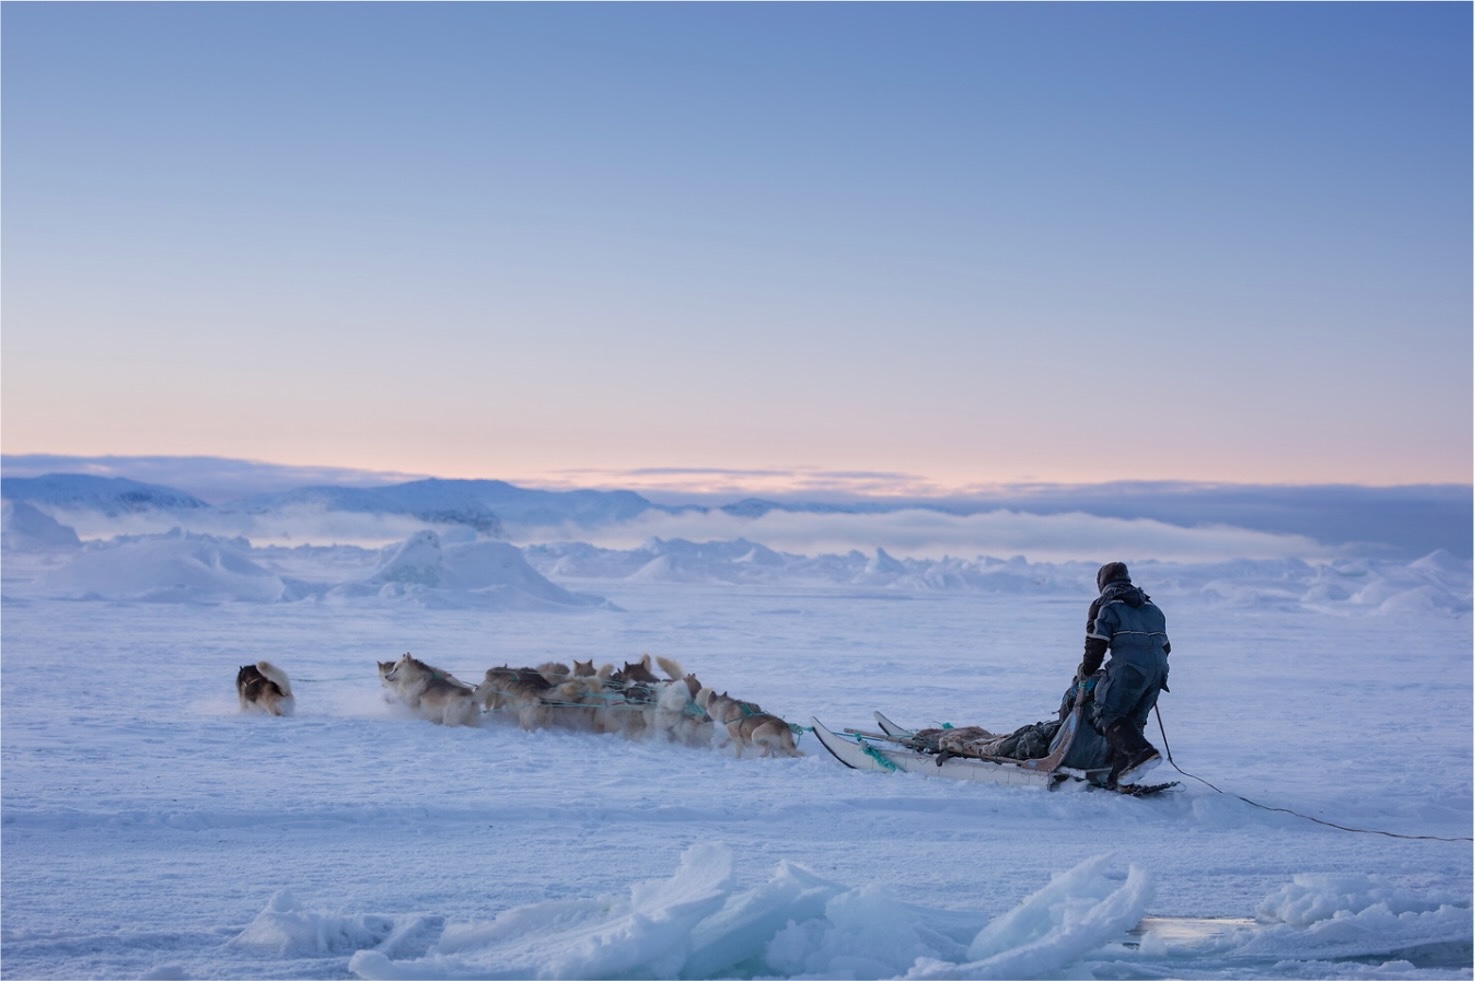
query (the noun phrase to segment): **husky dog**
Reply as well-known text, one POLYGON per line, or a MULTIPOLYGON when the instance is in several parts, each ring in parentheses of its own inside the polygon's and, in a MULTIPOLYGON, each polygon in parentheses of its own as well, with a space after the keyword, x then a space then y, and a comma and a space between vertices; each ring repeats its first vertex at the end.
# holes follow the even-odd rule
POLYGON ((616 686, 612 687, 607 682, 597 697, 598 705, 594 713, 594 731, 603 734, 618 734, 630 739, 637 739, 646 733, 649 727, 649 718, 654 712, 654 702, 650 700, 651 692, 647 689, 616 686))
POLYGON ((760 755, 766 757, 776 752, 788 756, 802 756, 794 742, 793 733, 784 720, 764 711, 757 704, 730 697, 726 692, 719 694, 704 686, 695 696, 695 701, 704 709, 715 724, 723 727, 734 744, 736 755, 741 756, 745 747, 754 746, 760 750, 760 755))
POLYGON ((719 694, 710 688, 702 687, 693 698, 706 712, 708 716, 715 724, 723 726, 746 715, 762 714, 763 710, 755 703, 733 698, 726 692, 719 694))
POLYGON ((276 716, 292 715, 295 709, 295 700, 286 673, 269 662, 263 660, 254 664, 239 667, 236 683, 241 710, 246 711, 254 709, 276 716))
POLYGON ((705 710, 694 700, 703 687, 694 674, 686 674, 679 679, 668 682, 658 694, 654 718, 653 728, 675 742, 690 746, 698 746, 711 744, 712 723, 705 710))
POLYGON ((567 665, 557 662, 546 662, 537 667, 536 671, 540 674, 552 685, 557 685, 570 676, 570 669, 567 665))
POLYGON ((381 683, 422 718, 440 724, 473 726, 478 724, 480 712, 476 697, 476 689, 442 670, 434 668, 406 653, 396 662, 377 662, 381 683))
POLYGON ((657 683, 661 680, 650 670, 651 658, 649 654, 645 653, 638 662, 626 662, 621 670, 614 673, 614 680, 622 682, 628 685, 641 685, 657 683))
POLYGON ((504 666, 486 670, 483 682, 474 690, 477 701, 488 710, 505 710, 516 717, 522 728, 532 730, 548 723, 548 705, 543 701, 543 695, 554 687, 540 672, 530 668, 512 668, 504 666))
POLYGON ((605 703, 604 686, 600 679, 590 676, 574 676, 565 680, 542 693, 540 699, 546 707, 545 715, 549 724, 557 727, 589 732, 597 731, 596 719, 600 707, 605 703))
POLYGON ((592 658, 588 661, 582 661, 574 660, 573 665, 573 674, 578 677, 594 677, 597 673, 592 658))
POLYGON ((754 746, 760 749, 760 756, 765 757, 775 754, 793 757, 804 756, 795 744, 793 732, 784 720, 771 714, 762 712, 744 715, 729 722, 726 727, 737 748, 736 753, 741 757, 744 746, 754 746))

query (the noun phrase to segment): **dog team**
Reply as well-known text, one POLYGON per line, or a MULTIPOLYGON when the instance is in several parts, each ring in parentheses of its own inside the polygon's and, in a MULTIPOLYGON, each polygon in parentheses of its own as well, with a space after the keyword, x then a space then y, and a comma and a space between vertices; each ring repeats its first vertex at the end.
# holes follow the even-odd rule
MULTIPOLYGON (((666 678, 656 676, 648 653, 618 669, 608 663, 596 669, 593 660, 542 664, 536 668, 504 666, 488 669, 479 686, 465 682, 406 653, 396 661, 378 662, 378 675, 389 699, 403 703, 423 719, 446 726, 480 726, 484 713, 511 719, 524 729, 562 728, 636 738, 659 738, 689 746, 710 746, 716 733, 726 737, 740 758, 750 748, 762 756, 802 756, 795 743, 794 730, 787 722, 753 704, 710 689, 672 660, 658 656, 654 660, 666 678)), ((279 716, 293 714, 295 702, 286 673, 267 661, 239 668, 237 689, 242 711, 256 710, 279 716)))

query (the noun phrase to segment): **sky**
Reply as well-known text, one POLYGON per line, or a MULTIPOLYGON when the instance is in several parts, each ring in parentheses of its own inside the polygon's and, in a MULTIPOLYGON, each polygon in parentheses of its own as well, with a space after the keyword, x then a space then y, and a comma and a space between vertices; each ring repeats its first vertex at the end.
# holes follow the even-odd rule
POLYGON ((1006 483, 1172 480, 1281 484, 1469 484, 1472 470, 1471 6, 1464 4, 167 4, 9 4, 0 9, 0 245, 0 436, 7 454, 220 456, 285 464, 561 485, 779 490, 799 484, 898 494, 953 493, 1006 483))

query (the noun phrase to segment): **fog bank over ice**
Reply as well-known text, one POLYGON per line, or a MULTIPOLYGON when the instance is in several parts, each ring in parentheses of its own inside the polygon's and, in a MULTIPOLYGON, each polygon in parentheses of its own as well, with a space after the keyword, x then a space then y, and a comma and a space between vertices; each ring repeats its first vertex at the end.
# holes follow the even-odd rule
MULTIPOLYGON (((1225 526, 1184 528, 1145 519, 1127 520, 1082 514, 1044 515, 1000 511, 968 516, 919 509, 873 513, 825 513, 774 511, 755 517, 736 516, 722 511, 675 513, 649 511, 634 519, 591 529, 562 525, 506 526, 509 541, 522 546, 554 541, 580 541, 611 549, 631 549, 652 538, 700 541, 747 539, 784 552, 812 555, 883 549, 894 556, 927 559, 989 555, 1044 561, 1105 561, 1113 555, 1150 555, 1161 558, 1206 561, 1234 558, 1328 558, 1357 552, 1352 547, 1321 544, 1303 536, 1273 534, 1225 526)), ((458 527, 401 514, 329 510, 308 504, 296 503, 265 513, 205 510, 182 513, 157 511, 112 515, 53 507, 43 512, 84 539, 101 540, 121 534, 142 535, 166 533, 177 528, 196 534, 245 539, 258 546, 337 545, 380 547, 393 544, 426 527, 444 532, 458 527)))
MULTIPOLYGON (((922 559, 981 556, 1020 556, 1039 561, 1105 560, 1116 555, 1150 556, 1166 560, 1211 561, 1232 558, 1327 558, 1350 552, 1350 547, 1321 544, 1305 536, 1269 533, 1221 525, 1182 527, 1147 519, 1106 518, 1079 512, 1045 515, 1002 510, 960 515, 933 510, 913 509, 862 513, 771 510, 756 517, 737 516, 721 511, 675 513, 648 512, 633 520, 582 534, 582 540, 614 549, 632 548, 651 538, 702 540, 750 539, 778 550, 810 555, 882 549, 893 555, 922 559)), ((542 537, 535 529, 529 541, 542 537)))

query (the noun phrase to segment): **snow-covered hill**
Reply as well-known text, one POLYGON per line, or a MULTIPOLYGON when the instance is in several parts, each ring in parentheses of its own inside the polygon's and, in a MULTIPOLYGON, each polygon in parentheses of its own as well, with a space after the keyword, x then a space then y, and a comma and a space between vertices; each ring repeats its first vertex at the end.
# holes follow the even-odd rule
POLYGON ((203 604, 299 602, 405 604, 436 608, 554 610, 609 606, 601 597, 575 593, 555 584, 530 567, 517 548, 502 542, 475 539, 444 545, 433 531, 418 532, 399 544, 378 551, 349 547, 311 550, 306 556, 289 549, 253 549, 248 541, 175 532, 162 535, 120 537, 86 544, 59 540, 45 547, 31 537, 24 552, 10 550, 8 529, 5 598, 38 597, 79 600, 170 602, 203 604))
POLYGON ((292 596, 283 580, 251 558, 248 544, 179 534, 140 539, 130 539, 95 545, 80 552, 70 563, 40 578, 36 593, 57 598, 167 602, 209 603, 229 601, 274 602, 292 596))
POLYGON ((36 477, 6 477, 0 480, 0 495, 4 500, 25 502, 43 510, 58 509, 68 511, 93 510, 112 516, 133 512, 195 510, 210 508, 204 500, 173 488, 116 477, 103 477, 80 474, 50 474, 36 477))
POLYGON ((520 488, 502 481, 428 479, 375 487, 349 486, 311 486, 284 492, 253 495, 212 505, 179 489, 122 479, 76 474, 49 474, 36 477, 6 477, 0 485, 4 500, 23 503, 94 538, 105 535, 112 519, 128 516, 128 532, 167 531, 174 527, 204 534, 245 535, 252 538, 305 536, 360 540, 381 536, 385 529, 403 530, 402 518, 432 529, 464 527, 491 538, 542 531, 573 534, 630 520, 649 511, 664 513, 679 509, 663 508, 630 491, 546 491, 520 488))
POLYGON ((315 509, 325 512, 335 511, 362 514, 406 515, 431 525, 464 525, 482 534, 501 536, 504 532, 501 519, 465 481, 421 481, 405 484, 375 488, 343 487, 310 487, 279 494, 261 495, 222 505, 217 509, 223 513, 259 515, 315 509))
POLYGON ((224 512, 260 513, 308 505, 339 511, 412 515, 431 524, 463 524, 487 535, 502 536, 507 525, 522 528, 540 527, 595 528, 631 518, 655 506, 634 492, 581 490, 560 492, 523 489, 499 480, 461 480, 429 479, 376 488, 312 487, 284 493, 250 497, 220 507, 224 512))
POLYGON ((424 605, 510 609, 531 609, 607 605, 600 597, 573 593, 553 583, 532 568, 518 549, 504 542, 480 540, 444 545, 435 532, 423 531, 397 545, 381 550, 378 566, 366 579, 340 584, 325 591, 324 596, 330 600, 369 598, 400 600, 413 599, 424 605))

